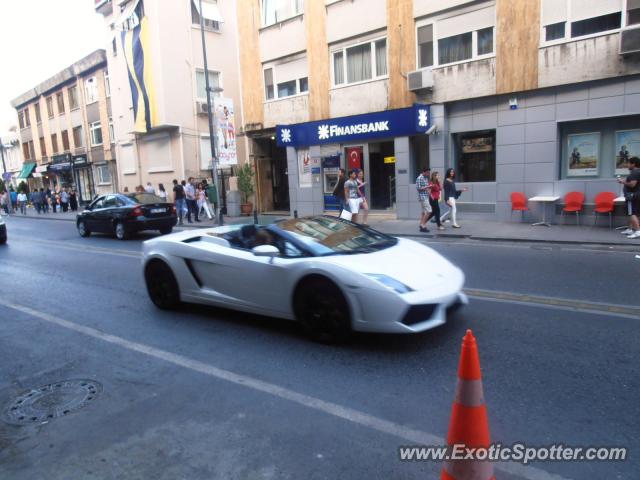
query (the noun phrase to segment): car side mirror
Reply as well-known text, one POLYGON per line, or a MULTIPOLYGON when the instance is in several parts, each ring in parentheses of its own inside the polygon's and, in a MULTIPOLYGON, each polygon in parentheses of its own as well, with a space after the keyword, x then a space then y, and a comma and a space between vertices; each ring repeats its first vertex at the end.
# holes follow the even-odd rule
POLYGON ((279 256, 280 252, 278 248, 272 245, 260 245, 255 247, 251 250, 254 255, 260 257, 268 257, 273 258, 279 256))

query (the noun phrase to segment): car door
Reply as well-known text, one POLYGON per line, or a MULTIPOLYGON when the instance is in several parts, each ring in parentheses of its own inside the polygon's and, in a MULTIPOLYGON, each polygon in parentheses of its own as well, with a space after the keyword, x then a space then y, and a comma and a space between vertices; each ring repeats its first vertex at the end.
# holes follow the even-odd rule
POLYGON ((99 197, 91 203, 86 212, 84 216, 85 224, 88 230, 96 232, 100 231, 96 220, 96 213, 100 211, 103 207, 104 197, 99 197))
POLYGON ((111 233, 113 230, 113 219, 114 211, 117 205, 116 195, 105 195, 101 208, 94 212, 96 225, 95 230, 104 233, 111 233))

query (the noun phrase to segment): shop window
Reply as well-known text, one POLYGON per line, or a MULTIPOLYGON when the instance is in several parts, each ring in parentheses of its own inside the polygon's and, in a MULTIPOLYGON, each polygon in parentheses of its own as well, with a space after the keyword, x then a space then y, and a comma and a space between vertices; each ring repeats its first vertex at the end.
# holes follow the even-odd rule
POLYGON ((548 41, 563 39, 565 38, 565 22, 561 22, 550 25, 545 26, 545 40, 548 41))
POLYGON ((64 100, 63 99, 63 93, 59 91, 56 95, 56 99, 58 108, 58 113, 61 114, 65 112, 64 100))
POLYGON ((439 64, 444 64, 468 60, 472 58, 472 32, 462 34, 440 39, 438 42, 438 60, 439 64))
POLYGON ((98 183, 101 185, 107 185, 112 183, 112 178, 110 170, 108 165, 101 165, 96 168, 98 179, 98 183))
MULTIPOLYGON (((430 165, 429 150, 429 136, 423 134, 410 137, 410 183, 415 183, 416 178, 421 174, 424 168, 430 165)), ((443 176, 441 171, 441 177, 443 176)))
POLYGON ((621 12, 617 12, 583 20, 572 22, 571 27, 571 37, 573 38, 618 29, 621 27, 621 12))
MULTIPOLYGON (((196 98, 206 101, 207 100, 206 89, 206 81, 205 77, 204 70, 196 70, 196 98)), ((211 71, 211 69, 208 73, 209 81, 209 85, 211 89, 216 89, 220 87, 220 73, 216 71, 211 71)), ((220 92, 212 92, 212 97, 219 96, 220 92)))
POLYGON ((495 129, 494 130, 481 131, 453 134, 454 139, 455 149, 457 178, 461 182, 495 182, 496 176, 495 129))
POLYGON ((418 28, 417 32, 418 44, 419 68, 429 67, 433 66, 433 25, 429 24, 418 28))

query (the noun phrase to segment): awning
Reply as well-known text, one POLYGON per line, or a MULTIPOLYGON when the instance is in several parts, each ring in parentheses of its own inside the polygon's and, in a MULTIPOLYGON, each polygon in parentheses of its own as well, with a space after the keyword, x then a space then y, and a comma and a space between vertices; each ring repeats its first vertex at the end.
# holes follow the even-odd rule
POLYGON ((17 178, 20 179, 25 179, 29 178, 36 167, 36 162, 31 162, 33 163, 27 163, 23 164, 23 167, 20 173, 17 178))
POLYGON ((199 0, 192 0, 195 7, 199 15, 202 15, 205 19, 210 20, 221 23, 225 21, 221 14, 217 4, 204 1, 202 3, 202 7, 203 13, 200 12, 200 4, 199 0))

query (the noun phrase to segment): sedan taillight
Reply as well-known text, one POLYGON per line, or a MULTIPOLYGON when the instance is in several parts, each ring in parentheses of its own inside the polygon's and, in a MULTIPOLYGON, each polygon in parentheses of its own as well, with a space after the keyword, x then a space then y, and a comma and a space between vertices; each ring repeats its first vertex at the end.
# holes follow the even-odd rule
POLYGON ((133 209, 131 213, 131 216, 136 217, 144 216, 144 213, 141 207, 138 206, 133 209))
POLYGON ((177 215, 177 211, 175 206, 172 206, 171 209, 171 213, 175 215, 176 213, 177 215))

